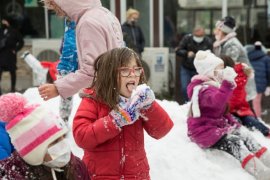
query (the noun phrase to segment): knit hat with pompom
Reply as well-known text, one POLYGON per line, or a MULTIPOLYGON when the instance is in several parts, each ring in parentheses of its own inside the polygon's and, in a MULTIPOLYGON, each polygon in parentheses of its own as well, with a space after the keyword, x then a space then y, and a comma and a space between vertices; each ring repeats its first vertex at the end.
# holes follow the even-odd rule
POLYGON ((220 29, 223 32, 227 34, 235 31, 236 29, 236 23, 234 18, 230 16, 227 16, 222 19, 218 21, 217 20, 216 27, 216 28, 220 29))
POLYGON ((10 93, 0 96, 0 120, 7 123, 6 128, 7 131, 15 148, 23 159, 30 165, 38 165, 42 164, 49 145, 56 140, 68 132, 68 130, 63 121, 57 116, 43 107, 38 105, 31 105, 27 104, 27 100, 22 94, 18 93, 10 93))
POLYGON ((196 53, 194 61, 194 65, 199 75, 204 75, 209 77, 213 77, 214 75, 214 71, 217 66, 221 64, 224 64, 223 60, 216 56, 208 50, 207 51, 203 51, 201 50, 196 53))
POLYGON ((13 93, 15 94, 10 94, 4 95, 0 97, 0 119, 2 119, 4 121, 8 122, 13 119, 16 115, 22 113, 24 110, 25 104, 26 106, 27 101, 23 96, 18 93, 13 93))

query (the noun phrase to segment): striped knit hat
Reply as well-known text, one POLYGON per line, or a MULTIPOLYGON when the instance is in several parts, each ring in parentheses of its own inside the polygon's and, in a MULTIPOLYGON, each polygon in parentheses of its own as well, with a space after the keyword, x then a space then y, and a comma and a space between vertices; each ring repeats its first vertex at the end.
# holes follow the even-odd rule
POLYGON ((57 116, 43 107, 38 105, 27 105, 27 101, 23 95, 18 93, 8 93, 0 97, 0 119, 8 123, 6 129, 11 139, 13 145, 20 155, 28 164, 33 165, 38 165, 42 164, 49 145, 50 144, 68 132, 68 130, 63 121, 57 116))

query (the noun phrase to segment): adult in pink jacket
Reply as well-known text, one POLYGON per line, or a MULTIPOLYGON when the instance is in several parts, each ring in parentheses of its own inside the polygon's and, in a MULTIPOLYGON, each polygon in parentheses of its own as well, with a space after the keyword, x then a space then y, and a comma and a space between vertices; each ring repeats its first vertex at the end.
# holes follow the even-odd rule
POLYGON ((43 0, 45 5, 48 9, 52 9, 60 16, 66 16, 75 21, 77 25, 76 28, 76 38, 77 44, 79 69, 75 73, 71 73, 64 77, 55 81, 54 84, 44 84, 39 87, 39 93, 44 100, 48 100, 59 95, 64 98, 70 97, 76 93, 81 89, 90 86, 93 79, 94 73, 93 65, 96 58, 101 54, 111 49, 123 46, 123 39, 121 27, 119 21, 108 9, 104 8, 99 0, 51 0, 43 0))

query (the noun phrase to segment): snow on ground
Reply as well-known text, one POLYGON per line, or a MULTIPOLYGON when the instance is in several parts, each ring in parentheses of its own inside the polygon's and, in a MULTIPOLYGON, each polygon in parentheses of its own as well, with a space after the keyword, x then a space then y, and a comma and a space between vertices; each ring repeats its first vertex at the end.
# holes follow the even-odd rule
MULTIPOLYGON (((171 180, 217 180, 236 180, 240 179, 249 180, 256 180, 254 178, 242 169, 240 163, 231 156, 226 153, 216 150, 202 150, 195 144, 191 142, 187 136, 186 116, 188 111, 188 104, 184 105, 180 105, 174 101, 158 100, 159 104, 165 109, 172 119, 174 123, 174 127, 167 136, 159 140, 156 140, 145 134, 145 146, 150 166, 150 175, 153 180, 162 180, 166 179, 171 180)), ((43 104, 54 112, 58 114, 59 101, 59 97, 50 100, 45 102, 39 96, 37 88, 29 88, 24 94, 30 102, 43 104)), ((252 133, 257 140, 263 145, 270 149, 270 139, 267 139, 257 131, 252 133)), ((73 153, 79 157, 83 157, 83 151, 79 148, 77 146, 74 141, 71 133, 67 136, 69 137, 73 153)), ((80 102, 80 97, 76 94, 74 97, 74 102, 69 124, 71 126, 73 117, 80 102)))

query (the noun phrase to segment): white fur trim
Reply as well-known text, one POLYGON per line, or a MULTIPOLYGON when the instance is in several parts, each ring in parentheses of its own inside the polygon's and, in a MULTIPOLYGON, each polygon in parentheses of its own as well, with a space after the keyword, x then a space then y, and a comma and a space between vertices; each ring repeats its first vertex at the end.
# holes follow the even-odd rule
POLYGON ((202 85, 198 85, 196 86, 195 86, 193 90, 193 94, 191 99, 192 105, 191 105, 193 117, 195 117, 196 118, 201 116, 199 105, 199 92, 203 86, 202 85))

